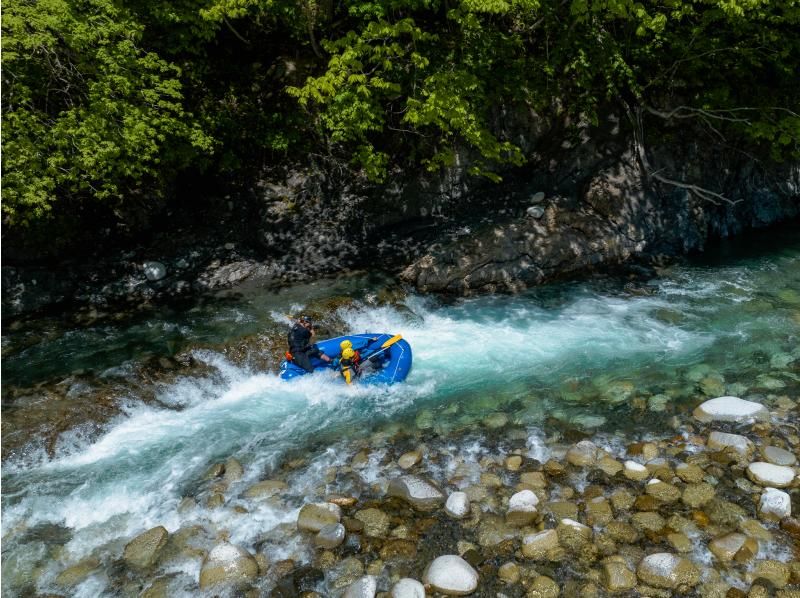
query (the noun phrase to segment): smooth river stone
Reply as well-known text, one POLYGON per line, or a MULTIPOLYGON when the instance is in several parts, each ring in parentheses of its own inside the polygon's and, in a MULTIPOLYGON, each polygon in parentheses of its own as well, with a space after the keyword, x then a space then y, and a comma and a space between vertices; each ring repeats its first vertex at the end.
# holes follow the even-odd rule
POLYGON ((558 533, 553 529, 548 529, 540 532, 528 535, 523 538, 522 548, 522 552, 525 557, 538 560, 546 559, 547 553, 559 547, 559 540, 558 533))
POLYGON ((644 557, 637 568, 637 575, 642 582, 653 587, 667 589, 684 589, 698 585, 700 578, 700 573, 698 569, 692 562, 685 558, 669 553, 656 553, 644 557))
POLYGON ((411 578, 403 578, 396 583, 392 588, 390 594, 391 598, 425 598, 426 595, 424 587, 419 581, 411 578))
POLYGON ((404 470, 407 470, 418 464, 422 458, 422 453, 416 450, 414 451, 406 452, 398 458, 398 466, 404 470))
POLYGON ((782 448, 771 446, 766 446, 762 448, 762 455, 766 461, 775 465, 786 466, 792 466, 798 461, 795 455, 789 451, 782 448))
POLYGON ((763 486, 779 488, 788 487, 794 479, 795 473, 792 468, 763 462, 756 462, 750 464, 747 468, 747 476, 754 482, 763 486))
POLYGON ((702 422, 721 421, 743 423, 751 423, 755 421, 768 421, 770 416, 769 411, 761 404, 741 399, 737 397, 724 396, 712 399, 701 404, 693 412, 695 418, 702 422))
POLYGON ((340 523, 333 523, 323 527, 318 533, 315 539, 315 544, 320 547, 328 549, 332 549, 337 547, 343 543, 346 534, 344 526, 340 523))
POLYGON ((579 442, 568 450, 566 454, 566 460, 571 464, 578 467, 593 465, 597 459, 598 448, 592 441, 584 440, 579 442))
POLYGON ((444 509, 447 514, 456 519, 460 519, 464 517, 469 513, 470 505, 468 497, 466 493, 458 491, 450 494, 446 501, 444 509))
POLYGON ((758 551, 758 543, 754 538, 749 538, 743 534, 734 532, 714 539, 709 543, 709 550, 722 562, 734 560, 743 561, 750 560, 758 551), (741 550, 743 556, 737 557, 741 550))
POLYGON ((322 528, 328 525, 341 522, 341 508, 337 505, 329 503, 311 503, 303 506, 298 514, 297 525, 300 530, 315 532, 319 532, 322 528))
POLYGON ((636 481, 642 481, 649 477, 649 470, 643 465, 630 460, 623 463, 623 475, 627 478, 636 481))
POLYGON ((343 595, 343 598, 374 598, 377 591, 377 582, 376 578, 370 575, 368 575, 361 578, 349 585, 343 595))
POLYGON ((468 595, 477 589, 479 577, 477 571, 462 558, 456 555, 445 555, 437 558, 428 566, 423 576, 423 582, 430 585, 433 589, 446 595, 468 595))
POLYGON ((387 491, 388 495, 400 498, 411 504, 416 509, 422 511, 427 511, 434 510, 445 501, 445 497, 441 491, 431 483, 421 477, 410 475, 405 475, 391 481, 387 491))
POLYGON ((258 574, 258 566, 257 562, 248 551, 243 548, 227 543, 216 545, 205 558, 201 567, 199 579, 200 588, 204 589, 219 583, 232 584, 240 584, 256 578, 258 574))
POLYGON ((731 434, 717 431, 713 431, 709 436, 707 443, 707 449, 714 451, 724 451, 728 449, 732 450, 738 454, 742 460, 748 460, 752 455, 755 449, 754 443, 744 436, 736 434, 731 434))
POLYGON ((536 506, 538 505, 539 501, 538 497, 530 490, 526 489, 512 495, 509 500, 508 509, 506 520, 509 525, 518 526, 524 526, 529 524, 535 519, 537 512, 536 506))
POLYGON ((762 518, 770 520, 779 520, 791 516, 791 499, 788 493, 772 488, 765 488, 760 498, 759 509, 762 518))

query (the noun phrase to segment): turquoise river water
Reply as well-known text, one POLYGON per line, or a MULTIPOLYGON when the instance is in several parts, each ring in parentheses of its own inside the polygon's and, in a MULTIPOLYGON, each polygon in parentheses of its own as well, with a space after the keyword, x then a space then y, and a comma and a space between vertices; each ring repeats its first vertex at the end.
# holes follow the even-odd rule
MULTIPOLYGON (((790 392, 797 396, 798 372, 784 366, 800 357, 800 240, 792 231, 755 239, 747 251, 719 250, 693 262, 669 267, 659 277, 628 291, 623 281, 607 280, 543 287, 521 295, 467 299, 448 304, 411 294, 398 305, 375 306, 365 302, 341 311, 350 330, 401 333, 414 347, 414 367, 406 383, 387 388, 345 387, 322 373, 287 384, 274 374, 236 366, 214 351, 198 350, 195 357, 217 368, 215 376, 182 378, 159 391, 159 404, 143 404, 134 394, 119 398, 124 411, 97 435, 65 434, 51 457, 33 449, 5 462, 2 471, 3 596, 31 586, 40 592, 52 591, 55 576, 66 566, 87 557, 119 553, 127 538, 160 524, 171 531, 197 522, 227 530, 232 540, 248 548, 283 524, 293 522, 297 510, 267 504, 243 518, 233 508, 178 510, 182 498, 191 494, 209 465, 233 455, 245 465, 244 485, 264 478, 288 456, 305 452, 318 467, 310 467, 291 487, 298 500, 323 477, 325 468, 340 462, 339 449, 345 443, 400 424, 447 432, 468 427, 491 412, 503 412, 529 429, 531 447, 557 421, 591 433, 639 437, 662 426, 676 404, 696 402, 697 393, 748 395, 790 392), (651 406, 645 419, 633 417, 635 402, 651 406)), ((8 352, 3 367, 4 384, 27 384, 87 367, 99 376, 118 371, 139 353, 166 351, 175 343, 225 341, 273 325, 315 295, 359 295, 376 281, 353 278, 270 293, 251 291, 227 302, 202 305, 129 324, 99 326, 46 335, 38 342, 8 352)), ((102 570, 73 589, 76 596, 112 594, 102 570)), ((271 559, 303 555, 303 547, 284 539, 271 547, 271 559)), ((184 564, 173 573, 196 578, 197 564, 184 564)), ((3 341, 14 348, 14 332, 3 341)))

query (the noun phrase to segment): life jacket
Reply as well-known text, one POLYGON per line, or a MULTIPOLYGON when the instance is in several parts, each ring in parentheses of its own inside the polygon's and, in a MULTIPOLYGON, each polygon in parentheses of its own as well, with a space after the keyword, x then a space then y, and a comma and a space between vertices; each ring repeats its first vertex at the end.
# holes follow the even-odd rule
POLYGON ((353 378, 360 376, 360 367, 359 365, 361 361, 360 353, 358 351, 354 351, 354 356, 349 359, 341 358, 339 362, 339 367, 342 374, 348 384, 352 383, 353 378))

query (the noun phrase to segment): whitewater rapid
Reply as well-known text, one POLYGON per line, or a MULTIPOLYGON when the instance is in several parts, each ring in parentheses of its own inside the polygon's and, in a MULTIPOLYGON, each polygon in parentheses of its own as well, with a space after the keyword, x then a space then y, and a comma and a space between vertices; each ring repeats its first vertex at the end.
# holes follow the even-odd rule
MULTIPOLYGON (((3 470, 3 502, 4 574, 17 575, 42 549, 41 540, 16 543, 28 530, 48 524, 69 528, 69 539, 57 559, 46 565, 37 587, 46 592, 61 569, 88 556, 120 549, 129 538, 158 524, 172 532, 193 524, 210 525, 245 547, 274 536, 272 559, 305 554, 303 546, 281 534, 281 525, 293 523, 304 492, 324 482, 326 468, 343 464, 337 446, 346 439, 365 436, 378 427, 455 401, 479 409, 513 400, 525 402, 534 452, 539 424, 556 409, 572 409, 574 414, 602 414, 604 406, 571 399, 563 389, 565 379, 580 384, 595 377, 635 383, 639 376, 660 375, 701 362, 727 344, 767 343, 764 331, 785 315, 779 312, 741 318, 741 305, 755 298, 772 265, 766 264, 712 271, 678 270, 672 277, 649 284, 641 295, 599 292, 591 286, 574 284, 556 296, 539 294, 467 300, 448 306, 412 294, 401 306, 355 306, 340 312, 351 331, 401 333, 414 350, 414 366, 406 383, 390 387, 345 386, 327 371, 286 383, 272 374, 235 366, 217 353, 199 350, 194 357, 212 366, 217 373, 206 378, 185 378, 162 390, 155 405, 146 405, 132 397, 119 397, 126 406, 123 415, 110 423, 102 435, 87 441, 79 432, 63 437, 54 458, 42 456, 5 464, 3 470), (245 518, 235 512, 236 500, 216 509, 178 509, 184 498, 194 494, 211 464, 233 456, 244 464, 245 477, 232 486, 232 493, 268 476, 288 455, 306 450, 314 465, 292 483, 288 508, 265 503, 245 518)), ((104 593, 102 577, 94 576, 74 590, 77 597, 104 593)), ((184 563, 181 574, 194 575, 199 564, 184 563)))

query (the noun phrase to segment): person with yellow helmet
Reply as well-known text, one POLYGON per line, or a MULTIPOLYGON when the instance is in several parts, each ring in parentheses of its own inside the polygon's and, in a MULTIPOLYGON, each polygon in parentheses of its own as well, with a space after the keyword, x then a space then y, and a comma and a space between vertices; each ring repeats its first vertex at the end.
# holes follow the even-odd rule
POLYGON ((347 384, 352 384, 353 379, 359 376, 361 372, 360 367, 361 358, 360 353, 352 348, 352 342, 349 340, 345 340, 340 343, 341 355, 338 365, 339 369, 347 384))

